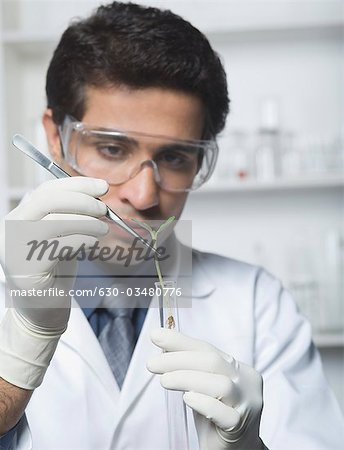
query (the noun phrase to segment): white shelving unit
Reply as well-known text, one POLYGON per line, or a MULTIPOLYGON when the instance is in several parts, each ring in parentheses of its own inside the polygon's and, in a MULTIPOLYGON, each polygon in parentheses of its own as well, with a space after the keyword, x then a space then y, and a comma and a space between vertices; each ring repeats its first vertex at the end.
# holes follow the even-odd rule
MULTIPOLYGON (((61 1, 49 0, 3 0, 1 14, 2 25, 0 39, 0 61, 5 69, 0 72, 2 106, 0 121, 3 154, 2 175, 3 184, 1 208, 4 212, 22 197, 26 191, 42 180, 42 171, 11 147, 10 140, 14 132, 22 132, 35 142, 44 145, 39 128, 39 119, 44 106, 44 76, 49 59, 60 34, 72 15, 79 15, 92 9, 98 2, 94 1, 63 2, 69 6, 65 12, 61 6, 61 1)), ((316 34, 320 34, 324 40, 333 39, 339 40, 343 30, 343 15, 342 2, 301 2, 296 5, 289 2, 258 2, 250 5, 254 10, 248 15, 245 3, 219 1, 215 2, 197 1, 203 8, 203 15, 195 12, 195 2, 184 2, 174 1, 168 6, 190 19, 207 32, 213 43, 225 58, 231 59, 231 54, 244 44, 244 50, 255 45, 257 41, 261 43, 281 40, 283 45, 292 33, 300 40, 311 39, 316 34)), ((260 182, 250 179, 238 182, 234 181, 210 183, 193 195, 202 197, 204 202, 210 201, 208 195, 240 195, 271 194, 279 192, 285 195, 296 196, 300 191, 312 193, 323 191, 341 193, 344 185, 344 177, 340 175, 311 178, 279 179, 268 182, 260 182)), ((164 2, 153 1, 152 4, 164 6, 164 2)), ((343 98, 343 85, 339 86, 343 98)))
POLYGON ((196 195, 224 193, 245 192, 270 191, 294 191, 311 189, 342 188, 344 187, 344 175, 338 174, 340 175, 324 175, 321 177, 301 177, 285 179, 281 178, 271 181, 259 181, 250 179, 241 181, 218 182, 206 184, 201 188, 193 193, 196 195))
POLYGON ((323 348, 343 348, 344 346, 344 334, 342 333, 323 333, 318 335, 314 335, 314 341, 317 346, 323 348))
MULTIPOLYGON (((344 114, 344 14, 343 1, 250 1, 248 6, 246 1, 171 0, 168 4, 169 8, 189 19, 206 33, 222 57, 228 72, 232 104, 228 130, 243 129, 248 133, 256 133, 259 121, 257 104, 263 97, 271 94, 278 98, 283 110, 282 126, 297 133, 337 135, 343 132, 344 114)), ((301 234, 308 248, 315 248, 316 259, 322 258, 324 237, 329 230, 336 230, 344 242, 344 175, 340 174, 320 175, 263 182, 251 179, 236 182, 230 181, 213 182, 191 195, 184 216, 193 220, 193 240, 196 247, 265 265, 285 281, 287 277, 285 256, 294 237, 301 234)), ((95 0, 66 1, 62 0, 0 0, 0 185, 1 191, 0 210, 2 214, 17 203, 21 196, 45 177, 42 171, 11 147, 11 136, 19 131, 42 148, 45 146, 39 121, 45 106, 44 87, 45 72, 54 47, 72 16, 82 16, 100 3, 95 0)), ((328 376, 344 409, 344 390, 342 385, 344 353, 343 332, 330 330, 330 324, 321 323, 322 333, 315 327, 315 342, 321 350, 328 376)), ((332 318, 334 305, 344 304, 344 283, 336 298, 331 297, 332 318)), ((166 7, 166 1, 153 1, 149 4, 166 7)), ((316 272, 322 276, 327 269, 320 264, 316 272)), ((319 285, 323 308, 325 287, 319 285)))

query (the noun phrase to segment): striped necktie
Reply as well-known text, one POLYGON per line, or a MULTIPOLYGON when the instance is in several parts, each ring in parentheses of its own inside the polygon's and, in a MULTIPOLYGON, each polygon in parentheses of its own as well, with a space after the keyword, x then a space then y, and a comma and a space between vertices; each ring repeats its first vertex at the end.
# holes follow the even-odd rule
POLYGON ((135 344, 135 338, 134 327, 132 321, 133 308, 110 308, 106 310, 110 317, 108 322, 100 334, 99 341, 110 366, 118 384, 121 389, 128 369, 135 344))

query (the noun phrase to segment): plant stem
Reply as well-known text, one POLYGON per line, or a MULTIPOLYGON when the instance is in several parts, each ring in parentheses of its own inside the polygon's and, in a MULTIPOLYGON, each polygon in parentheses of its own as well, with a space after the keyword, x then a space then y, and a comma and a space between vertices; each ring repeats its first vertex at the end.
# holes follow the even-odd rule
MULTIPOLYGON (((171 308, 169 295, 168 291, 165 295, 164 288, 164 282, 158 258, 154 252, 154 260, 155 266, 162 292, 163 300, 163 304, 166 297, 166 303, 168 312, 168 316, 167 327, 170 328, 175 328, 175 322, 173 317, 173 313, 171 308)), ((155 230, 145 223, 132 219, 133 220, 144 228, 149 231, 153 242, 153 247, 156 251, 157 247, 157 243, 159 231, 163 230, 165 225, 172 222, 175 218, 174 216, 170 216, 164 223, 163 222, 157 230, 155 230)))
MULTIPOLYGON (((164 306, 164 301, 166 298, 166 302, 168 315, 166 326, 170 329, 172 329, 175 327, 175 323, 173 315, 173 312, 171 308, 170 299, 170 295, 174 295, 173 294, 169 294, 169 291, 165 294, 163 277, 161 271, 159 261, 155 253, 154 256, 154 260, 157 273, 158 277, 161 287, 163 299, 163 304, 164 306)), ((154 233, 156 240, 155 240, 153 245, 156 250, 157 237, 157 233, 154 233)))

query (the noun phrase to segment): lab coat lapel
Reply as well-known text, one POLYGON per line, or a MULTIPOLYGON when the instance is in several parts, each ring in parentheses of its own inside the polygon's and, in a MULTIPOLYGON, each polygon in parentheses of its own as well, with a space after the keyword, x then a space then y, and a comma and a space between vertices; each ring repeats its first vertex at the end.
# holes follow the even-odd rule
POLYGON ((150 339, 150 334, 151 330, 159 327, 159 310, 155 307, 150 307, 147 312, 147 315, 130 363, 122 388, 119 403, 120 401, 120 409, 119 413, 122 418, 128 410, 139 396, 143 389, 145 389, 152 379, 154 375, 146 369, 146 364, 149 359, 155 355, 159 354, 162 351, 152 343, 150 339))

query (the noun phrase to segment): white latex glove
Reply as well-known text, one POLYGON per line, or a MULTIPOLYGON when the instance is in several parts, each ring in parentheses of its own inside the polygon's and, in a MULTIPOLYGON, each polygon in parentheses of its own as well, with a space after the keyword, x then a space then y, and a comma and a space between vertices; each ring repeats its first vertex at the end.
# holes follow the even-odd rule
MULTIPOLYGON (((108 226, 98 219, 106 214, 106 205, 95 198, 104 194, 108 189, 108 184, 102 180, 83 177, 72 177, 45 182, 35 190, 16 208, 6 216, 7 227, 11 221, 22 221, 28 227, 23 234, 16 237, 15 252, 5 259, 5 222, 2 223, 0 231, 0 261, 5 273, 9 288, 26 289, 46 289, 53 288, 64 291, 66 295, 46 296, 25 296, 13 298, 13 307, 9 308, 0 326, 0 377, 17 386, 28 389, 35 389, 41 382, 55 350, 60 336, 65 331, 70 313, 71 299, 68 292, 73 286, 77 268, 77 261, 49 260, 47 251, 40 261, 36 256, 27 262, 28 247, 27 243, 32 239, 36 239, 40 242, 44 240, 58 240, 61 245, 69 246, 76 250, 84 243, 87 249, 108 231, 108 226), (30 221, 38 221, 40 228, 38 237, 36 228, 31 229, 30 221), (22 268, 24 276, 18 277, 18 267, 22 268), (68 274, 70 277, 59 277, 60 274, 68 274)), ((12 248, 7 244, 7 248, 12 248)))
POLYGON ((256 450, 266 449, 259 437, 259 428, 263 402, 262 398, 262 378, 254 369, 235 360, 208 343, 188 337, 176 331, 165 329, 153 330, 151 336, 152 342, 166 352, 153 358, 147 363, 147 367, 152 373, 161 374, 161 385, 167 389, 185 391, 184 398, 185 403, 193 410, 200 448, 202 450, 221 450, 225 449, 256 450))

